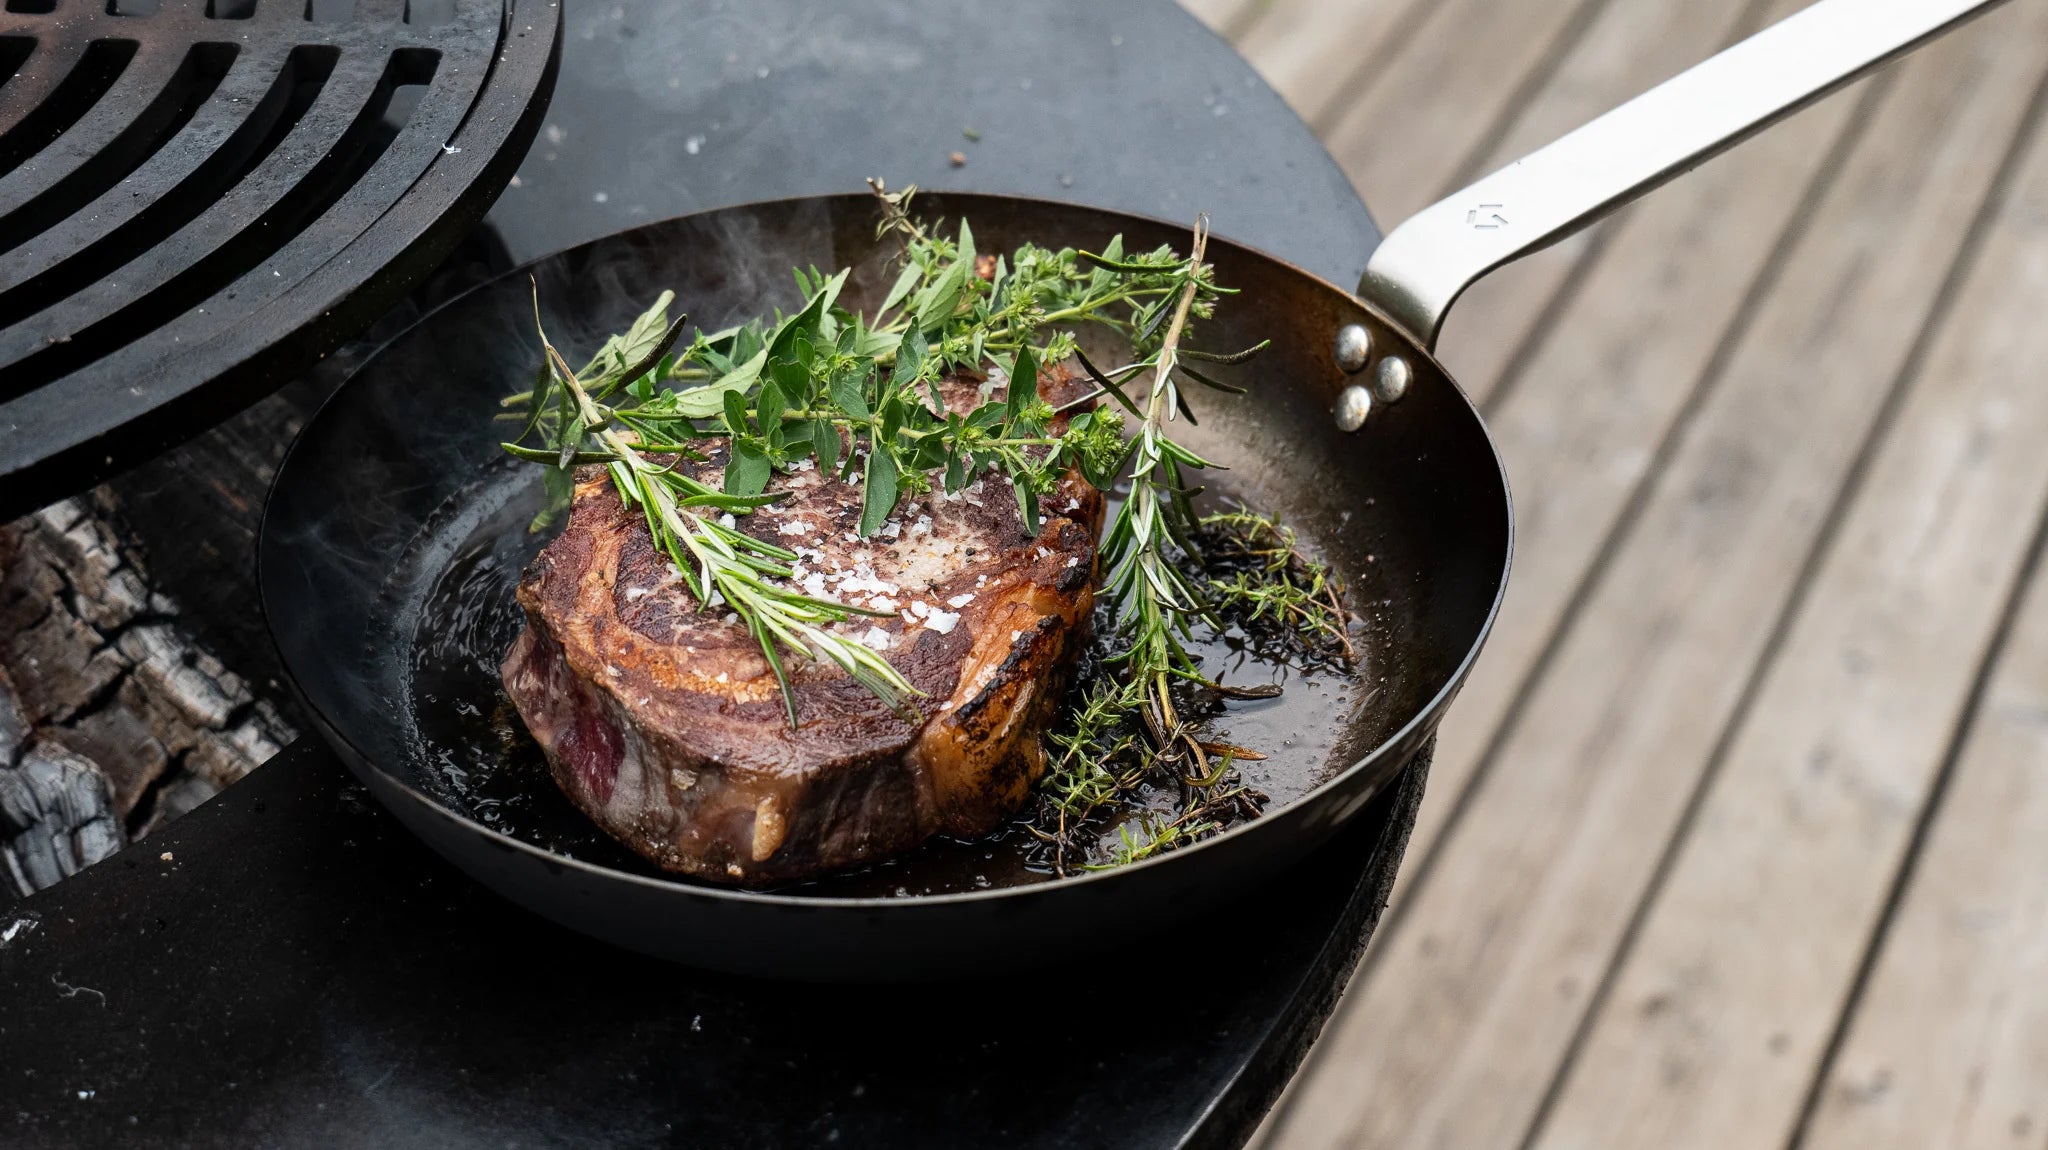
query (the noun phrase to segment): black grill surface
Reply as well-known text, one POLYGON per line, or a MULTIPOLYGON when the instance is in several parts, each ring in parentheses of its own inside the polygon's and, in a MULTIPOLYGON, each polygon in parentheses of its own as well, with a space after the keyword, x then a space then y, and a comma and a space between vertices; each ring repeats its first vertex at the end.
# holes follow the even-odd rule
POLYGON ((560 0, 0 0, 0 481, 0 519, 84 486, 205 427, 300 372, 397 302, 483 216, 531 143, 553 83, 560 38, 560 0))

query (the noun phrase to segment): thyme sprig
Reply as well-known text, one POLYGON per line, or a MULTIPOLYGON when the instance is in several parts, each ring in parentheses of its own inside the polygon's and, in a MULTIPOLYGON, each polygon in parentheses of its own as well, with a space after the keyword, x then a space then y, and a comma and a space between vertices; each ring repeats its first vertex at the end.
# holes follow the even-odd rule
POLYGON ((1240 507, 1203 516, 1197 536, 1206 561, 1202 572, 1203 593, 1220 616, 1250 625, 1271 624, 1266 630, 1285 641, 1297 653, 1348 667, 1358 657, 1348 632, 1348 614, 1341 602, 1342 587, 1327 565, 1303 552, 1294 530, 1270 516, 1240 507))

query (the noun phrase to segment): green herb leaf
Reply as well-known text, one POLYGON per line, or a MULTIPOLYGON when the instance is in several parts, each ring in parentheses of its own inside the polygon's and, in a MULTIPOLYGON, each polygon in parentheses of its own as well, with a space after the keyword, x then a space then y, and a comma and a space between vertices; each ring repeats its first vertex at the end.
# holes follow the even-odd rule
POLYGON ((863 507, 859 533, 863 537, 871 536, 880 529, 896 504, 899 488, 898 465, 885 443, 871 442, 871 453, 868 459, 864 488, 863 507))
POLYGON ((821 418, 813 421, 810 441, 817 460, 817 466, 821 474, 829 475, 837 463, 838 454, 841 444, 838 430, 829 420, 821 418))
POLYGON ((579 412, 571 421, 564 435, 559 448, 557 466, 564 469, 568 468, 582 442, 586 428, 585 417, 579 412))
POLYGON ((728 494, 745 497, 761 495, 772 473, 770 460, 757 443, 747 440, 734 440, 731 449, 731 457, 725 472, 724 487, 728 494))
POLYGON ((751 388, 759 378, 767 359, 767 352, 763 349, 714 382, 702 387, 675 393, 674 406, 675 414, 690 419, 709 418, 719 414, 724 409, 724 395, 742 393, 751 388))
POLYGON ((721 396, 723 408, 722 415, 725 424, 735 438, 749 435, 750 428, 744 399, 736 391, 726 391, 721 396))
POLYGON ((1006 398, 1006 420, 1016 421, 1035 405, 1038 399, 1038 368, 1032 348, 1028 344, 1018 350, 1013 363, 1006 398))
POLYGON ((905 299, 917 284, 924 270, 919 264, 913 262, 906 265, 894 283, 878 309, 878 313, 887 312, 905 299))
POLYGON ((1025 530, 1032 535, 1037 535, 1041 528, 1037 495, 1031 483, 1026 481, 1025 477, 1020 476, 1014 481, 1013 486, 1025 530))
POLYGON ((899 344, 892 375, 892 384, 899 389, 915 380, 922 371, 929 354, 929 345, 922 332, 914 330, 905 335, 899 344))
POLYGON ((970 265, 961 261, 955 261, 947 266, 940 276, 919 293, 915 325, 916 330, 928 332, 938 327, 957 310, 963 294, 970 265))
POLYGON ((837 406, 855 419, 866 420, 871 413, 865 399, 861 375, 848 371, 835 376, 829 384, 829 396, 837 406))
POLYGON ((779 382, 771 380, 763 385, 756 399, 756 416, 760 426, 765 432, 773 433, 781 427, 782 418, 787 406, 784 391, 779 382))
POLYGON ((533 433, 545 413, 554 375, 551 365, 544 356, 535 383, 530 393, 531 409, 527 420, 518 435, 513 438, 515 442, 525 439, 533 433))
POLYGON ((768 346, 769 358, 780 358, 792 349, 796 336, 818 331, 825 313, 832 305, 850 274, 850 270, 843 270, 826 282, 823 289, 812 295, 804 308, 784 320, 778 327, 768 346))

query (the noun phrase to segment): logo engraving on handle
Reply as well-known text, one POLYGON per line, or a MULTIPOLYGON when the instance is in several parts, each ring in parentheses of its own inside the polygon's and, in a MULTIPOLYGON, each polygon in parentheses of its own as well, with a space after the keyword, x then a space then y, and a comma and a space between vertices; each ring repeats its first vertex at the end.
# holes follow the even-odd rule
POLYGON ((1478 230, 1494 230, 1509 224, 1508 219, 1499 211, 1504 205, 1497 203, 1483 203, 1467 211, 1467 224, 1478 230))

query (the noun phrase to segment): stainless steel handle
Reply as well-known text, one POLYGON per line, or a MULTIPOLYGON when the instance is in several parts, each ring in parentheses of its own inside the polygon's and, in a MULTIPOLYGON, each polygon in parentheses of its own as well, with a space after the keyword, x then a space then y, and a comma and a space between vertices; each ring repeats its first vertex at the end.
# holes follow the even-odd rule
POLYGON ((1388 234, 1369 262, 1358 293, 1378 306, 1426 347, 1433 348, 1447 310, 1472 282, 1503 263, 1550 245, 1843 85, 1995 6, 2003 0, 1821 0, 1415 215, 1388 234))

